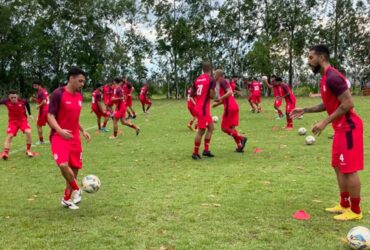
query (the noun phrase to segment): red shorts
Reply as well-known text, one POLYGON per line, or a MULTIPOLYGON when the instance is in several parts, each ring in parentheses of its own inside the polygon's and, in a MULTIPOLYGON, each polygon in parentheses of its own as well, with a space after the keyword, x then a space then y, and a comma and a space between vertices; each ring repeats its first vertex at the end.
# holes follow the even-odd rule
POLYGON ((225 111, 223 115, 222 120, 221 126, 222 128, 226 128, 235 127, 239 125, 239 109, 230 109, 226 111, 225 111))
POLYGON ((111 107, 112 105, 113 107, 113 104, 111 100, 111 98, 107 98, 109 97, 105 98, 104 97, 104 102, 105 106, 111 107))
POLYGON ((341 173, 353 173, 364 169, 364 156, 363 133, 363 129, 362 124, 356 126, 356 129, 349 131, 335 131, 332 147, 332 165, 334 168, 338 168, 341 173))
POLYGON ((274 107, 278 108, 282 105, 282 101, 284 100, 280 99, 275 99, 274 103, 274 107))
POLYGON ((18 130, 21 130, 24 134, 25 130, 30 129, 30 126, 27 120, 28 119, 23 119, 25 120, 17 121, 9 121, 8 123, 7 134, 11 134, 16 137, 18 130))
POLYGON ((198 128, 201 129, 206 129, 208 126, 209 125, 213 124, 213 121, 211 116, 209 113, 205 115, 198 115, 196 116, 198 123, 198 128))
POLYGON ((128 107, 132 107, 132 104, 133 100, 132 96, 127 96, 126 101, 126 106, 128 107))
POLYGON ((260 103, 261 102, 261 98, 260 95, 252 95, 252 97, 251 101, 254 103, 260 103))
POLYGON ((188 109, 192 116, 195 117, 196 116, 195 107, 194 105, 188 103, 188 109))
POLYGON ((123 103, 122 103, 119 108, 118 110, 116 106, 116 109, 113 114, 113 117, 116 119, 121 119, 126 117, 126 110, 127 108, 125 104, 123 103))
POLYGON ((292 112, 295 108, 296 105, 294 104, 296 104, 294 100, 293 102, 286 102, 286 113, 288 114, 292 112))
POLYGON ((42 127, 46 125, 47 123, 47 119, 48 109, 41 109, 38 114, 37 122, 37 126, 42 127))
POLYGON ((151 105, 152 103, 149 98, 144 97, 140 97, 139 99, 142 105, 148 104, 146 105, 151 105))
POLYGON ((251 95, 248 96, 248 101, 251 102, 252 102, 253 98, 253 96, 251 95))
POLYGON ((83 165, 82 162, 82 151, 81 140, 79 139, 67 140, 58 135, 54 135, 51 139, 51 150, 55 161, 58 166, 67 162, 69 166, 77 169, 81 169, 83 165))
POLYGON ((104 113, 101 109, 100 110, 98 106, 94 105, 92 105, 91 108, 94 113, 95 113, 98 118, 102 117, 107 118, 105 117, 109 117, 109 113, 105 112, 104 113))

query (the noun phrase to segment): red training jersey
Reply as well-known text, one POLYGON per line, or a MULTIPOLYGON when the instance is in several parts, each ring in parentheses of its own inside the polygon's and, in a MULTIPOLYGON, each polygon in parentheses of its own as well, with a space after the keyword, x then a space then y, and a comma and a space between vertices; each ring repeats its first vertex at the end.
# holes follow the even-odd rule
POLYGON ((131 83, 127 82, 126 81, 123 85, 123 89, 125 93, 126 96, 131 97, 132 95, 132 89, 133 87, 131 83))
POLYGON ((103 89, 103 93, 104 101, 105 103, 109 103, 113 95, 113 87, 109 85, 104 85, 103 89))
POLYGON ((287 103, 291 103, 292 104, 296 102, 296 98, 295 98, 294 94, 291 89, 287 84, 283 83, 280 84, 282 92, 282 96, 286 96, 284 98, 287 103))
POLYGON ((37 103, 40 104, 45 100, 45 104, 42 107, 43 110, 47 110, 48 109, 49 101, 49 95, 46 89, 45 88, 41 88, 43 89, 38 90, 36 97, 37 103))
POLYGON ((116 107, 116 110, 120 110, 121 106, 124 105, 125 105, 126 97, 124 89, 120 86, 116 86, 115 88, 114 86, 113 97, 114 98, 124 98, 122 99, 113 101, 116 107))
POLYGON ((233 94, 235 92, 236 88, 236 84, 234 80, 233 79, 230 83, 230 87, 232 88, 233 94))
MULTIPOLYGON (((238 105, 233 94, 232 95, 225 99, 223 99, 223 103, 225 111, 228 110, 233 110, 238 109, 239 106, 238 105)), ((225 79, 220 82, 220 84, 219 93, 220 97, 226 94, 227 92, 231 87, 232 90, 231 84, 229 84, 225 79)))
POLYGON ((192 90, 192 96, 196 97, 194 98, 196 103, 195 108, 198 112, 202 112, 201 114, 204 116, 208 114, 210 114, 210 90, 214 90, 216 86, 216 83, 212 77, 208 74, 201 74, 196 80, 193 85, 192 90))
MULTIPOLYGON (((340 101, 338 99, 339 96, 345 92, 348 88, 346 78, 333 67, 329 66, 325 71, 321 81, 320 91, 322 99, 328 115, 332 115, 340 105, 340 101)), ((332 122, 332 126, 335 131, 348 131, 352 129, 356 128, 357 124, 362 124, 361 118, 351 109, 344 115, 338 118, 332 122)))
POLYGON ((283 96, 282 91, 281 85, 275 85, 274 81, 273 80, 272 83, 271 83, 273 87, 273 93, 275 97, 279 97, 283 96))
POLYGON ((255 96, 260 96, 261 94, 261 85, 258 81, 254 81, 251 83, 252 95, 255 96))
POLYGON ((98 106, 99 102, 103 101, 102 100, 102 94, 100 89, 97 89, 93 91, 92 96, 92 106, 97 107, 99 107, 99 104, 98 106))
POLYGON ((147 95, 149 90, 148 86, 143 86, 142 88, 141 86, 140 94, 140 98, 146 98, 147 95))
MULTIPOLYGON (((65 87, 60 87, 53 92, 50 103, 48 113, 54 115, 59 125, 62 129, 70 130, 73 136, 73 140, 80 140, 79 122, 80 114, 82 107, 82 103, 83 99, 82 94, 78 92, 74 93, 70 93, 65 87)), ((55 136, 61 136, 52 128, 50 137, 55 136)))
POLYGON ((20 121, 27 120, 26 109, 28 113, 30 116, 31 114, 30 108, 29 104, 26 99, 17 99, 19 100, 15 103, 12 103, 10 99, 9 98, 5 98, 1 100, 0 101, 0 105, 4 105, 7 107, 8 111, 8 120, 9 122, 16 121, 20 121))

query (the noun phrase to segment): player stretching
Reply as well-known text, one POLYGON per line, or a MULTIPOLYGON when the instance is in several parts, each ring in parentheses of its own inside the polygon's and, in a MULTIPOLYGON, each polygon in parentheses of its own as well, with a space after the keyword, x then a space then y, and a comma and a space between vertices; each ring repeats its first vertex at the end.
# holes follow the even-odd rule
POLYGON ((9 152, 11 143, 13 138, 16 137, 18 130, 21 130, 26 136, 26 156, 31 157, 38 155, 31 151, 32 138, 31 134, 31 130, 27 119, 26 110, 30 118, 32 119, 30 107, 29 103, 24 99, 19 99, 18 93, 14 90, 10 90, 8 93, 8 97, 0 100, 0 105, 5 105, 8 110, 8 122, 7 135, 4 144, 4 151, 1 155, 3 160, 7 160, 9 156, 9 152))
POLYGON ((101 105, 102 97, 103 86, 99 85, 97 89, 93 91, 92 96, 91 110, 94 112, 97 118, 97 122, 99 131, 108 132, 110 131, 106 128, 106 126, 110 117, 109 111, 104 110, 102 103, 101 105), (103 116, 104 120, 103 126, 101 126, 101 119, 103 116))
POLYGON ((279 77, 278 76, 275 80, 275 83, 276 85, 281 87, 282 95, 281 97, 277 97, 278 100, 282 100, 284 97, 286 104, 286 116, 287 124, 285 128, 287 130, 292 130, 293 128, 293 120, 290 115, 290 112, 294 110, 295 108, 296 103, 296 99, 292 91, 288 85, 284 83, 282 83, 282 79, 279 77))
POLYGON ((129 127, 135 130, 137 136, 140 132, 140 129, 134 124, 127 120, 126 119, 126 103, 125 94, 123 89, 120 84, 124 81, 120 78, 117 78, 113 80, 114 86, 114 93, 112 99, 112 101, 115 106, 115 110, 113 114, 113 135, 108 138, 112 139, 116 139, 117 138, 118 130, 118 122, 121 121, 121 124, 129 127))
POLYGON ((132 118, 135 119, 136 117, 136 115, 134 110, 132 107, 132 103, 133 99, 132 95, 135 89, 131 83, 129 81, 128 83, 127 77, 125 77, 123 83, 123 90, 125 91, 126 99, 126 104, 127 108, 128 118, 132 118))
POLYGON ((209 148, 214 126, 210 111, 210 99, 213 99, 215 96, 215 90, 216 84, 214 80, 211 76, 212 68, 212 64, 209 62, 204 62, 202 65, 203 74, 198 77, 194 83, 192 88, 191 97, 195 98, 196 105, 195 106, 195 111, 198 122, 198 131, 196 135, 194 145, 194 149, 192 157, 195 160, 201 159, 199 153, 199 149, 202 139, 202 138, 205 133, 203 156, 214 157, 209 148))
POLYGON ((37 80, 36 80, 32 83, 33 88, 37 90, 36 98, 37 104, 37 109, 39 110, 38 114, 37 123, 37 129, 39 138, 39 142, 35 143, 38 144, 44 144, 43 132, 42 127, 46 125, 47 123, 47 118, 49 103, 49 96, 47 91, 43 86, 41 82, 37 80))
POLYGON ((325 45, 317 45, 309 49, 308 63, 314 73, 320 73, 322 76, 320 90, 323 103, 313 107, 300 109, 296 109, 292 112, 292 116, 296 118, 306 113, 321 112, 326 110, 328 115, 325 119, 315 124, 312 130, 314 134, 319 135, 324 130, 327 125, 331 123, 334 130, 334 136, 332 148, 332 165, 335 170, 340 193, 340 203, 334 207, 325 210, 332 213, 341 213, 333 218, 337 220, 358 220, 362 218, 360 203, 360 197, 361 185, 360 178, 357 172, 364 169, 363 127, 363 123, 360 117, 355 113, 353 100, 347 85, 345 77, 341 74, 333 67, 329 64, 329 48, 325 45))
POLYGON ((69 70, 67 78, 68 82, 66 86, 56 89, 52 94, 49 108, 48 119, 49 124, 52 129, 50 135, 51 149, 54 159, 66 181, 66 187, 64 191, 64 196, 61 201, 62 206, 71 209, 79 209, 77 205, 81 200, 81 191, 77 183, 77 178, 78 172, 82 167, 82 149, 80 135, 80 131, 88 142, 91 138, 88 132, 86 132, 80 124, 79 121, 83 98, 81 92, 81 90, 84 85, 86 79, 86 75, 84 71, 74 67, 69 70), (73 200, 70 199, 73 194, 73 200))
POLYGON ((142 109, 144 113, 149 113, 148 111, 150 108, 152 104, 152 103, 148 96, 149 86, 149 84, 147 83, 145 84, 144 84, 140 91, 139 98, 140 101, 142 105, 142 109), (145 105, 148 105, 146 108, 145 105))
POLYGON ((239 124, 239 107, 234 97, 232 88, 228 82, 224 79, 224 75, 223 70, 219 69, 215 71, 215 79, 219 87, 219 97, 212 106, 216 107, 222 104, 224 105, 224 111, 222 119, 221 127, 223 132, 233 137, 237 145, 236 152, 244 152, 244 148, 247 141, 247 138, 241 135, 237 132, 236 128, 239 124))
POLYGON ((189 111, 192 116, 192 118, 189 122, 187 126, 190 130, 195 131, 197 130, 197 123, 193 129, 193 125, 196 120, 196 114, 194 109, 196 104, 194 99, 191 95, 192 88, 189 88, 188 91, 187 102, 187 106, 189 111))
POLYGON ((272 75, 271 78, 271 83, 269 83, 267 77, 263 77, 263 83, 268 87, 273 90, 274 98, 275 96, 274 105, 274 109, 277 111, 278 115, 277 119, 280 119, 284 117, 283 113, 280 108, 282 104, 282 98, 280 98, 282 95, 282 91, 281 86, 276 84, 275 82, 276 78, 276 75, 272 75))
POLYGON ((259 113, 261 112, 261 108, 260 104, 261 100, 261 85, 257 78, 254 78, 251 84, 252 94, 251 100, 252 104, 252 111, 253 113, 257 111, 259 113))

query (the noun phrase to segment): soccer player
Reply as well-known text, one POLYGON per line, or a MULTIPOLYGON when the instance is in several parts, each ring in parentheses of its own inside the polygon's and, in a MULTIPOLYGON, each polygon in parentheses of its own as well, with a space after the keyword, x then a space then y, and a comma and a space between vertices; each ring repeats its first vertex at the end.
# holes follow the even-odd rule
POLYGON ((281 85, 275 84, 276 76, 277 75, 272 75, 271 78, 271 83, 268 82, 268 79, 263 79, 263 83, 268 87, 273 90, 274 98, 275 96, 274 105, 274 109, 278 112, 278 116, 277 119, 280 119, 284 117, 283 113, 280 108, 282 104, 282 100, 284 100, 280 97, 282 96, 282 92, 281 85))
POLYGON ((125 77, 123 83, 123 89, 125 92, 126 98, 126 102, 127 108, 128 118, 132 118, 135 119, 136 117, 136 115, 134 110, 132 107, 132 103, 133 99, 132 95, 135 89, 131 83, 129 81, 128 83, 127 77, 125 77))
POLYGON ((1 155, 3 160, 7 160, 9 156, 9 152, 11 143, 13 138, 16 137, 18 130, 21 130, 26 136, 26 156, 31 157, 35 156, 38 154, 31 151, 32 138, 31 133, 31 129, 27 119, 26 109, 30 118, 33 119, 31 115, 31 111, 29 103, 24 99, 19 99, 18 92, 14 90, 10 90, 8 93, 8 97, 0 100, 0 105, 5 105, 8 110, 8 122, 7 135, 4 144, 4 151, 1 155))
POLYGON ((150 108, 152 104, 151 100, 149 98, 148 94, 149 88, 149 84, 147 83, 143 85, 140 91, 139 98, 140 101, 142 105, 142 109, 144 113, 149 113, 148 111, 150 108), (145 105, 148 105, 146 108, 145 105))
POLYGON ((239 124, 239 107, 234 97, 232 88, 229 83, 225 80, 223 70, 219 69, 215 71, 215 80, 219 86, 219 98, 215 100, 215 102, 212 106, 214 108, 222 104, 224 105, 224 111, 222 119, 221 127, 223 132, 229 135, 234 138, 236 145, 237 145, 236 152, 244 152, 244 148, 247 141, 247 137, 241 135, 237 132, 236 128, 239 124))
POLYGON ((287 130, 292 130, 293 128, 293 120, 290 116, 291 110, 292 112, 295 108, 296 103, 296 99, 292 91, 288 85, 284 83, 282 83, 282 78, 278 77, 275 80, 275 84, 276 86, 280 86, 282 91, 282 96, 275 98, 279 100, 285 99, 286 105, 286 116, 287 124, 285 128, 287 130))
POLYGON ((195 111, 198 122, 198 131, 195 137, 194 148, 193 152, 192 157, 195 160, 201 159, 199 153, 199 149, 204 133, 205 135, 203 156, 214 157, 209 148, 212 135, 214 130, 214 126, 210 110, 210 99, 213 99, 215 96, 215 91, 216 83, 212 77, 212 64, 209 62, 204 62, 202 65, 203 74, 200 75, 196 80, 193 85, 191 95, 195 100, 195 111))
POLYGON ((37 123, 37 129, 39 138, 39 142, 35 143, 38 144, 44 144, 43 132, 42 127, 46 125, 47 123, 47 118, 49 103, 49 95, 47 91, 43 86, 41 82, 37 80, 35 80, 32 85, 32 87, 36 90, 37 90, 36 98, 37 104, 37 109, 39 110, 38 114, 37 123))
POLYGON ((194 124, 196 120, 195 105, 196 104, 194 99, 191 95, 192 88, 191 87, 188 89, 187 96, 187 106, 190 113, 192 117, 192 118, 189 122, 187 126, 190 130, 195 131, 197 130, 197 125, 196 123, 194 128, 193 125, 194 124))
POLYGON ((241 94, 240 89, 238 86, 237 81, 238 81, 238 77, 237 75, 233 75, 232 78, 231 83, 230 81, 230 85, 234 94, 238 94, 239 95, 241 94))
POLYGON ((114 91, 112 86, 113 84, 112 82, 108 82, 103 88, 103 94, 104 102, 106 109, 106 111, 110 113, 111 115, 113 108, 112 110, 113 104, 111 100, 113 95, 113 91, 114 91))
POLYGON ((247 99, 251 107, 251 108, 250 112, 251 110, 253 113, 254 107, 252 101, 253 96, 252 95, 253 91, 253 87, 250 80, 248 79, 244 79, 243 82, 248 94, 247 97, 247 99))
POLYGON ((101 105, 102 98, 103 86, 101 85, 99 85, 97 89, 93 91, 92 96, 91 110, 94 112, 97 118, 97 122, 99 131, 108 132, 110 131, 106 128, 106 127, 110 117, 109 111, 104 110, 102 103, 101 105), (104 120, 103 126, 101 126, 101 119, 103 116, 104 120))
POLYGON ((115 109, 113 115, 113 135, 108 138, 112 139, 116 139, 117 138, 118 130, 118 122, 121 121, 121 124, 129 127, 135 130, 137 136, 140 132, 140 129, 134 124, 126 119, 126 100, 125 93, 121 85, 124 81, 120 78, 115 78, 113 82, 114 83, 113 87, 114 91, 112 99, 113 105, 114 103, 115 109))
POLYGON ((66 181, 66 185, 61 203, 65 207, 71 209, 80 209, 77 205, 81 200, 81 190, 77 183, 77 177, 79 170, 83 167, 82 158, 82 149, 80 135, 80 131, 88 143, 91 139, 90 134, 81 126, 79 120, 82 107, 83 98, 81 92, 86 80, 86 73, 78 68, 74 67, 69 70, 67 78, 67 85, 57 89, 52 93, 49 107, 48 118, 49 125, 52 129, 50 134, 51 150, 55 161, 60 170, 62 175, 66 181))
POLYGON ((329 212, 341 214, 334 216, 334 219, 343 221, 354 220, 358 220, 362 218, 362 214, 360 206, 360 199, 361 185, 360 178, 357 172, 363 170, 364 166, 363 127, 363 123, 360 117, 355 113, 353 100, 347 85, 345 77, 341 74, 333 67, 329 64, 329 48, 325 45, 317 45, 310 48, 308 58, 308 63, 312 70, 315 74, 320 73, 322 77, 320 89, 322 100, 322 104, 308 108, 299 108, 292 111, 292 117, 297 118, 305 113, 322 112, 326 110, 328 116, 324 119, 314 125, 312 132, 317 136, 331 123, 335 132, 332 147, 332 165, 335 171, 340 193, 340 203, 334 207, 325 209, 329 212))
POLYGON ((251 100, 252 104, 252 111, 253 113, 257 111, 259 113, 261 112, 261 108, 260 104, 261 100, 261 85, 257 78, 253 78, 253 80, 251 84, 252 94, 251 100))

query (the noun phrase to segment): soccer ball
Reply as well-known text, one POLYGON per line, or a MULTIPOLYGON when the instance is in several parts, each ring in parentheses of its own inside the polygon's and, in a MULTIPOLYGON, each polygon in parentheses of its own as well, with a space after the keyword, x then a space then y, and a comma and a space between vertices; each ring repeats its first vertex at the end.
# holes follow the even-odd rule
POLYGON ((217 123, 219 120, 218 116, 213 116, 212 119, 214 123, 217 123))
POLYGON ((262 80, 264 81, 268 80, 268 77, 266 76, 262 76, 262 80))
POLYGON ((311 145, 315 143, 315 137, 311 136, 307 136, 305 139, 305 141, 307 145, 311 145))
POLYGON ((302 127, 298 129, 298 134, 301 135, 305 135, 307 131, 304 127, 302 127))
POLYGON ((100 187, 101 183, 98 177, 94 175, 86 175, 82 180, 82 188, 85 192, 90 193, 94 193, 98 191, 100 187))
POLYGON ((370 249, 370 232, 368 228, 362 226, 358 226, 353 228, 348 232, 347 237, 348 242, 349 246, 353 249, 370 249))

